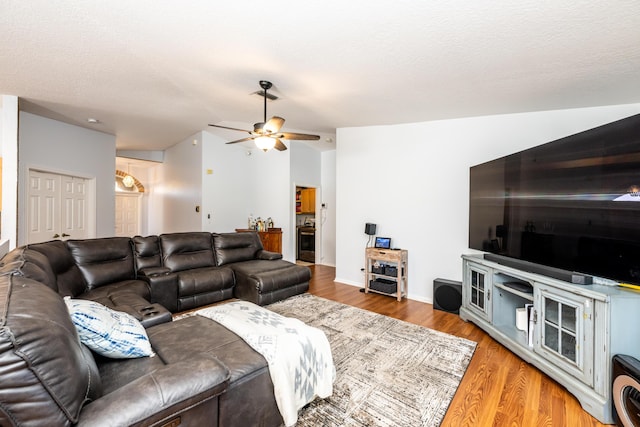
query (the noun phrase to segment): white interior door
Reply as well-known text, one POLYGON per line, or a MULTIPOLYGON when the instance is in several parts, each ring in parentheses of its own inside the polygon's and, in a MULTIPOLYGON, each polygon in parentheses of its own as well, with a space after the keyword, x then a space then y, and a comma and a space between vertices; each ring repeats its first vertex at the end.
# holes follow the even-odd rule
POLYGON ((60 191, 60 176, 32 170, 29 172, 28 221, 28 243, 42 242, 54 239, 56 234, 61 235, 58 232, 57 227, 60 221, 60 209, 55 205, 59 204, 58 195, 60 191))
POLYGON ((87 194, 88 188, 86 179, 64 175, 33 170, 29 170, 27 243, 34 243, 58 239, 80 239, 87 238, 88 234, 86 225, 88 212, 87 194))
POLYGON ((61 178, 62 183, 61 188, 61 238, 66 239, 70 238, 77 239, 83 239, 87 238, 87 228, 86 224, 87 208, 87 190, 86 179, 62 175, 61 178))
POLYGON ((131 237, 140 234, 140 222, 141 218, 140 211, 140 204, 141 194, 133 194, 122 193, 116 194, 115 201, 115 236, 124 237, 131 237))

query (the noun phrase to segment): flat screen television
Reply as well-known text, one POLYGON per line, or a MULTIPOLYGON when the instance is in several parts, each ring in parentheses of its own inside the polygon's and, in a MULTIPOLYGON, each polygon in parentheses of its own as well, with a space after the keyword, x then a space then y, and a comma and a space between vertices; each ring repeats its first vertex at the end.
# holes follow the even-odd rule
POLYGON ((470 168, 469 223, 469 247, 495 255, 497 259, 523 261, 537 265, 640 285, 640 114, 630 117, 475 166, 470 168))

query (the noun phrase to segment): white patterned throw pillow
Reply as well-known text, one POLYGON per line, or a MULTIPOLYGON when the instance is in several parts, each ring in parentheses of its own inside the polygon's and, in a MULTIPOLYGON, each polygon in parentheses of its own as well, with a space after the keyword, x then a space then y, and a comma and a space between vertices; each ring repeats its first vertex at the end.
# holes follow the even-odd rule
POLYGON ((112 310, 105 306, 93 301, 65 297, 65 302, 82 343, 98 354, 112 358, 136 358, 154 355, 146 331, 139 321, 129 314, 112 310))

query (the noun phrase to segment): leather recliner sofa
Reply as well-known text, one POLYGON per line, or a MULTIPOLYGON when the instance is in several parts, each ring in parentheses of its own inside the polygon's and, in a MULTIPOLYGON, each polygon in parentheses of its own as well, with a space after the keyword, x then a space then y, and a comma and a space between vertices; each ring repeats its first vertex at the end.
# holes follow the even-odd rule
POLYGON ((248 425, 278 426, 282 421, 276 402, 266 360, 235 334, 212 320, 199 316, 189 316, 173 321, 171 314, 235 297, 265 304, 307 291, 311 270, 282 260, 280 255, 264 251, 256 233, 212 233, 196 232, 132 238, 113 238, 47 242, 17 248, 0 260, 0 426, 137 425, 172 425, 223 426, 248 425), (111 359, 94 353, 81 343, 63 299, 64 295, 96 301, 113 309, 131 314, 144 325, 155 356, 131 359, 111 359))

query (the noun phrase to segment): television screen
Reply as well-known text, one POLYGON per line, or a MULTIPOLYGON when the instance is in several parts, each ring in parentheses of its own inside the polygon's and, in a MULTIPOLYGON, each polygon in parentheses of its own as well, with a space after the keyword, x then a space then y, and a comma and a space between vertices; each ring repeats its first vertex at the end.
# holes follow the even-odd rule
POLYGON ((562 269, 625 282, 640 283, 640 114, 625 119, 472 167, 470 173, 469 247, 475 249, 562 269))

